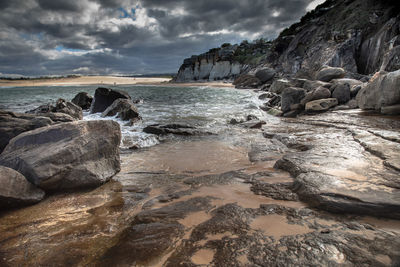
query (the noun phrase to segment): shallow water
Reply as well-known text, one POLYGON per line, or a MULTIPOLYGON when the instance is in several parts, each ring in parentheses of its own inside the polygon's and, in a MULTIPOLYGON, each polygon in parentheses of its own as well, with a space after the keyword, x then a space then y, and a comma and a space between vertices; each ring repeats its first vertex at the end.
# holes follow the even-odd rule
MULTIPOLYGON (((120 147, 130 147, 134 145, 141 147, 147 147, 158 144, 160 141, 156 136, 143 133, 142 130, 145 126, 153 124, 182 123, 192 125, 204 130, 219 133, 227 130, 226 125, 231 118, 242 118, 246 115, 252 114, 260 117, 265 115, 258 107, 261 103, 254 92, 246 90, 238 90, 230 88, 217 88, 202 86, 188 87, 128 85, 110 87, 127 91, 133 99, 143 100, 136 105, 143 120, 134 126, 126 126, 126 123, 113 118, 105 118, 117 120, 120 124, 123 137, 120 147)), ((90 86, 62 86, 28 87, 0 88, 0 109, 18 112, 24 112, 35 108, 42 104, 53 103, 59 98, 70 100, 79 92, 87 92, 92 96, 98 85, 90 86)), ((84 111, 84 119, 89 120, 101 119, 100 114, 90 114, 84 111)))

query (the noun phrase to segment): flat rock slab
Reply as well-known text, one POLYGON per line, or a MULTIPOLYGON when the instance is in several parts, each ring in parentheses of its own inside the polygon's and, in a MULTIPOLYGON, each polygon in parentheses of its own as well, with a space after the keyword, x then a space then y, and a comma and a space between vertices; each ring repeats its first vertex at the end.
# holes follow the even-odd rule
POLYGON ((298 142, 310 145, 309 150, 289 153, 276 162, 275 167, 290 172, 295 179, 294 191, 299 195, 300 199, 320 208, 333 212, 342 212, 356 214, 365 214, 382 217, 400 218, 400 157, 400 144, 373 134, 365 130, 370 129, 396 140, 396 135, 390 134, 391 131, 381 131, 372 125, 363 130, 368 118, 358 118, 358 122, 344 112, 340 122, 332 121, 329 116, 311 117, 304 118, 303 123, 309 123, 313 125, 313 135, 301 134, 301 129, 306 127, 305 125, 293 124, 292 136, 298 142), (293 129, 297 129, 298 133, 293 129))

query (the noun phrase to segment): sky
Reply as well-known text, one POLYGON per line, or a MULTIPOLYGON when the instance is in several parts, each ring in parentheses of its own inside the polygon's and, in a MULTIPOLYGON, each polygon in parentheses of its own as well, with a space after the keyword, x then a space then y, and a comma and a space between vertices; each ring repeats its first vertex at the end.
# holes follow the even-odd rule
POLYGON ((285 28, 298 20, 308 11, 320 4, 324 0, 0 0, 0 76, 24 75, 31 76, 80 74, 127 75, 161 73, 176 73, 184 58, 205 52, 224 43, 239 43, 243 40, 254 40, 260 38, 273 39, 285 28))

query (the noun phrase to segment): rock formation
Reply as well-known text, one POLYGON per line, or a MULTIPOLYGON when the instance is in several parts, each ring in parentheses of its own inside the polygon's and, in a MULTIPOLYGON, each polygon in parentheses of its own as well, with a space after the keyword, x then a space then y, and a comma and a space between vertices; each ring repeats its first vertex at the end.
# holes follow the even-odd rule
POLYGON ((93 101, 92 102, 90 109, 90 113, 95 113, 104 112, 107 108, 113 104, 115 100, 120 99, 131 99, 131 98, 128 93, 124 91, 111 89, 107 88, 100 87, 96 89, 93 101))
POLYGON ((16 170, 22 174, 33 184, 45 190, 55 191, 78 188, 92 187, 100 185, 107 181, 120 170, 119 153, 119 147, 121 136, 119 124, 113 121, 78 121, 53 125, 22 133, 11 140, 0 156, 0 165, 6 166, 16 170))

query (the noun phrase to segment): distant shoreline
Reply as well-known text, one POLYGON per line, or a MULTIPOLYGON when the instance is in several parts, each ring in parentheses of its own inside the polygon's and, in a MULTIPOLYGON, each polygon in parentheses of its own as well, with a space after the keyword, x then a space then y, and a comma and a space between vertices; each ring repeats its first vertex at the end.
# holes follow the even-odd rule
POLYGON ((155 85, 176 86, 204 86, 225 87, 230 88, 234 86, 230 83, 220 82, 199 82, 177 83, 170 83, 171 78, 143 77, 128 77, 106 76, 81 76, 79 77, 48 78, 38 79, 16 80, 0 80, 0 87, 24 87, 47 86, 57 86, 102 85, 106 86, 121 85, 155 85))

